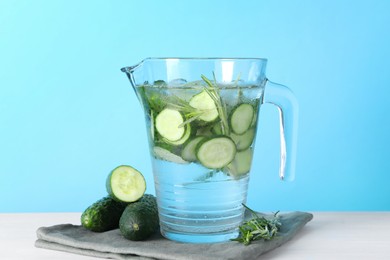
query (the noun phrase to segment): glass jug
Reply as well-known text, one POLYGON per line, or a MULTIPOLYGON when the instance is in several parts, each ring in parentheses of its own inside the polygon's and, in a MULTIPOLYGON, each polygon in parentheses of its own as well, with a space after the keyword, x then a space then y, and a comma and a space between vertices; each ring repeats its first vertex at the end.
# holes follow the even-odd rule
POLYGON ((148 58, 135 65, 121 68, 127 75, 144 109, 151 156, 161 231, 162 235, 169 239, 182 242, 199 243, 221 242, 238 237, 238 226, 243 222, 244 210, 252 161, 262 159, 253 157, 259 111, 263 103, 275 104, 280 113, 281 158, 279 175, 282 180, 292 180, 294 175, 297 134, 298 104, 293 94, 287 87, 269 81, 265 74, 267 60, 259 58, 148 58))

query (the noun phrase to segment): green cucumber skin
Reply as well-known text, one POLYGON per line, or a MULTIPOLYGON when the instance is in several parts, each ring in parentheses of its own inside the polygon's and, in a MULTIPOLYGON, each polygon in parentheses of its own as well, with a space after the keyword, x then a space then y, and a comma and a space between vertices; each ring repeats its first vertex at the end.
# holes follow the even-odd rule
POLYGON ((154 127, 161 137, 172 142, 179 141, 184 136, 186 132, 186 128, 178 126, 183 123, 185 119, 184 115, 178 110, 169 108, 165 108, 156 115, 154 122, 154 127))
POLYGON ((184 146, 181 153, 181 157, 185 160, 190 162, 194 162, 197 161, 196 152, 197 145, 204 139, 207 138, 204 136, 196 136, 187 143, 186 146, 184 146))
POLYGON ((214 169, 221 169, 225 166, 232 162, 234 159, 235 153, 237 152, 236 147, 236 145, 233 140, 229 136, 223 135, 216 135, 211 137, 205 138, 198 143, 196 147, 196 153, 197 161, 198 161, 204 166, 207 168, 214 169), (205 165, 204 161, 201 157, 199 153, 200 148, 206 143, 213 140, 213 139, 217 139, 220 138, 224 138, 229 139, 232 143, 232 149, 234 146, 234 154, 229 162, 226 162, 226 165, 224 165, 220 167, 214 168, 216 167, 209 167, 209 164, 205 165))
POLYGON ((90 205, 82 214, 81 217, 81 223, 83 227, 89 230, 96 232, 103 232, 114 229, 118 228, 119 224, 119 220, 121 216, 127 205, 127 203, 122 203, 115 200, 109 196, 107 196, 90 205))
POLYGON ((157 231, 159 227, 159 222, 157 206, 156 198, 152 195, 146 193, 139 201, 129 204, 125 209, 119 221, 119 228, 122 235, 126 238, 130 240, 136 241, 145 240, 157 231))
POLYGON ((256 115, 256 111, 252 104, 246 103, 241 103, 234 107, 229 116, 229 125, 232 131, 236 134, 241 135, 246 132, 250 128, 252 124, 254 119, 253 119, 256 115), (248 121, 246 129, 239 131, 238 132, 233 123, 233 117, 234 115, 241 106, 247 106, 247 105, 252 107, 252 111, 253 113, 251 119, 249 120, 248 121))
MULTIPOLYGON (((113 190, 111 179, 113 174, 114 174, 115 170, 121 167, 129 167, 133 169, 135 171, 139 172, 143 178, 145 178, 144 177, 141 172, 138 171, 138 170, 131 166, 127 165, 120 165, 111 171, 106 180, 106 188, 107 192, 111 198, 119 202, 128 203, 134 202, 133 200, 131 201, 123 201, 119 198, 117 198, 114 191, 113 190)), ((143 192, 147 191, 146 190, 146 184, 145 186, 145 190, 143 192)))
POLYGON ((234 133, 231 133, 230 136, 235 143, 236 143, 237 151, 241 151, 245 150, 250 147, 251 147, 255 139, 255 131, 257 131, 253 128, 251 128, 241 135, 238 135, 234 133))

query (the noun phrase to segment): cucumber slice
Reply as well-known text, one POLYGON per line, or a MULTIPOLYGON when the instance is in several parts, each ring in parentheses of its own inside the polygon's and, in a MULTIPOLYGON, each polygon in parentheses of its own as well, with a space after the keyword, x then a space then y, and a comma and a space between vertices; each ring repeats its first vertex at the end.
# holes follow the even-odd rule
POLYGON ((132 202, 136 201, 142 197, 145 192, 146 188, 146 183, 144 178, 142 174, 138 171, 132 167, 127 165, 121 165, 111 171, 107 178, 106 184, 107 192, 114 200, 122 202, 132 202))
POLYGON ((246 174, 250 171, 252 162, 253 152, 252 148, 248 148, 248 149, 236 153, 234 160, 226 167, 229 174, 236 179, 237 179, 246 174))
POLYGON ((218 116, 218 111, 216 105, 214 101, 206 91, 203 91, 198 94, 192 97, 189 102, 189 105, 197 109, 202 112, 203 112, 199 119, 207 122, 211 122, 215 120, 218 116))
POLYGON ((203 136, 198 136, 188 142, 184 147, 181 154, 182 158, 187 161, 191 161, 192 162, 197 161, 196 152, 196 148, 199 143, 206 138, 203 136))
POLYGON ((177 141, 182 138, 185 133, 185 129, 183 126, 179 126, 184 122, 184 119, 182 115, 179 111, 173 109, 167 108, 166 108, 160 112, 156 117, 155 124, 155 126, 158 132, 161 136, 167 140, 172 141, 177 141))
POLYGON ((179 140, 175 141, 171 141, 165 138, 163 138, 164 141, 170 144, 177 146, 183 144, 188 140, 191 135, 191 128, 190 124, 186 124, 185 128, 185 132, 184 134, 179 140))
POLYGON ((232 139, 226 136, 217 136, 203 141, 199 143, 196 149, 196 155, 200 163, 204 166, 208 168, 214 169, 218 169, 222 168, 230 163, 234 159, 236 152, 236 146, 232 139))
POLYGON ((246 150, 248 148, 252 145, 255 135, 255 131, 254 128, 250 128, 250 129, 245 132, 245 133, 241 135, 236 135, 238 134, 231 133, 230 136, 236 144, 237 150, 240 151, 246 150))
POLYGON ((156 146, 153 148, 153 152, 156 158, 167 161, 180 164, 186 164, 190 162, 184 160, 179 156, 169 151, 168 150, 158 146, 156 146))
POLYGON ((239 134, 239 135, 244 133, 248 130, 252 123, 255 112, 255 111, 252 105, 245 103, 243 103, 236 107, 232 112, 230 118, 230 122, 231 128, 234 133, 239 134))

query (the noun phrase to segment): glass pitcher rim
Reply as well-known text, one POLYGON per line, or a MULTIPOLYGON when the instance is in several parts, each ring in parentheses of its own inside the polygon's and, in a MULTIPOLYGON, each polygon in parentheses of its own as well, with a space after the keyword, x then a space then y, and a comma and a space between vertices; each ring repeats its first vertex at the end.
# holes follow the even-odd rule
POLYGON ((147 61, 153 61, 170 60, 174 60, 191 61, 189 60, 198 61, 254 61, 267 63, 267 58, 246 57, 147 57, 136 64, 132 66, 125 66, 121 68, 121 72, 125 72, 130 69, 134 69, 136 68, 147 61))
POLYGON ((146 58, 141 61, 152 60, 168 60, 172 59, 185 60, 255 60, 264 61, 268 60, 266 58, 248 57, 148 57, 146 58))

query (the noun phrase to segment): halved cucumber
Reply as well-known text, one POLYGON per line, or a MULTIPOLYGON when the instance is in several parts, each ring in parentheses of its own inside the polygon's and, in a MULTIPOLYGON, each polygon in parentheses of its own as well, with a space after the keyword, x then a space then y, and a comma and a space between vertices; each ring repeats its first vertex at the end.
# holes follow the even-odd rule
POLYGON ((208 168, 215 169, 219 169, 224 167, 230 163, 234 159, 236 152, 236 145, 230 137, 224 136, 215 136, 217 137, 210 138, 203 141, 198 144, 196 150, 196 155, 200 163, 204 166, 208 168))
POLYGON ((146 189, 146 183, 144 178, 142 174, 138 171, 132 167, 127 165, 121 165, 111 171, 107 178, 106 184, 107 192, 114 200, 122 202, 132 202, 136 201, 142 197, 146 189))
POLYGON ((251 147, 247 149, 236 153, 234 160, 226 167, 229 174, 236 179, 237 179, 249 172, 251 168, 252 159, 253 155, 253 151, 251 147))
POLYGON ((180 126, 184 121, 184 119, 182 115, 179 111, 172 109, 168 108, 164 108, 156 117, 155 122, 155 126, 159 134, 164 138, 170 141, 177 141, 182 138, 185 133, 185 129, 184 126, 180 126))
POLYGON ((240 135, 244 133, 248 130, 252 123, 255 112, 254 108, 251 104, 243 103, 236 107, 232 112, 230 116, 230 125, 233 132, 240 135))
POLYGON ((203 136, 197 136, 188 142, 184 147, 182 151, 181 156, 184 160, 189 161, 193 161, 191 162, 197 161, 196 152, 196 148, 199 143, 206 138, 203 136))
POLYGON ((253 128, 251 128, 241 135, 236 135, 238 134, 231 133, 230 136, 236 144, 237 150, 240 151, 245 150, 250 147, 253 142, 255 135, 255 129, 253 128))
POLYGON ((199 119, 208 122, 214 121, 218 116, 218 111, 216 105, 214 101, 206 91, 203 91, 198 94, 192 97, 189 102, 189 105, 197 109, 202 112, 203 112, 199 119))
POLYGON ((176 163, 181 164, 186 164, 190 162, 184 160, 179 156, 169 151, 168 150, 158 146, 155 146, 153 149, 154 156, 159 159, 176 163))

